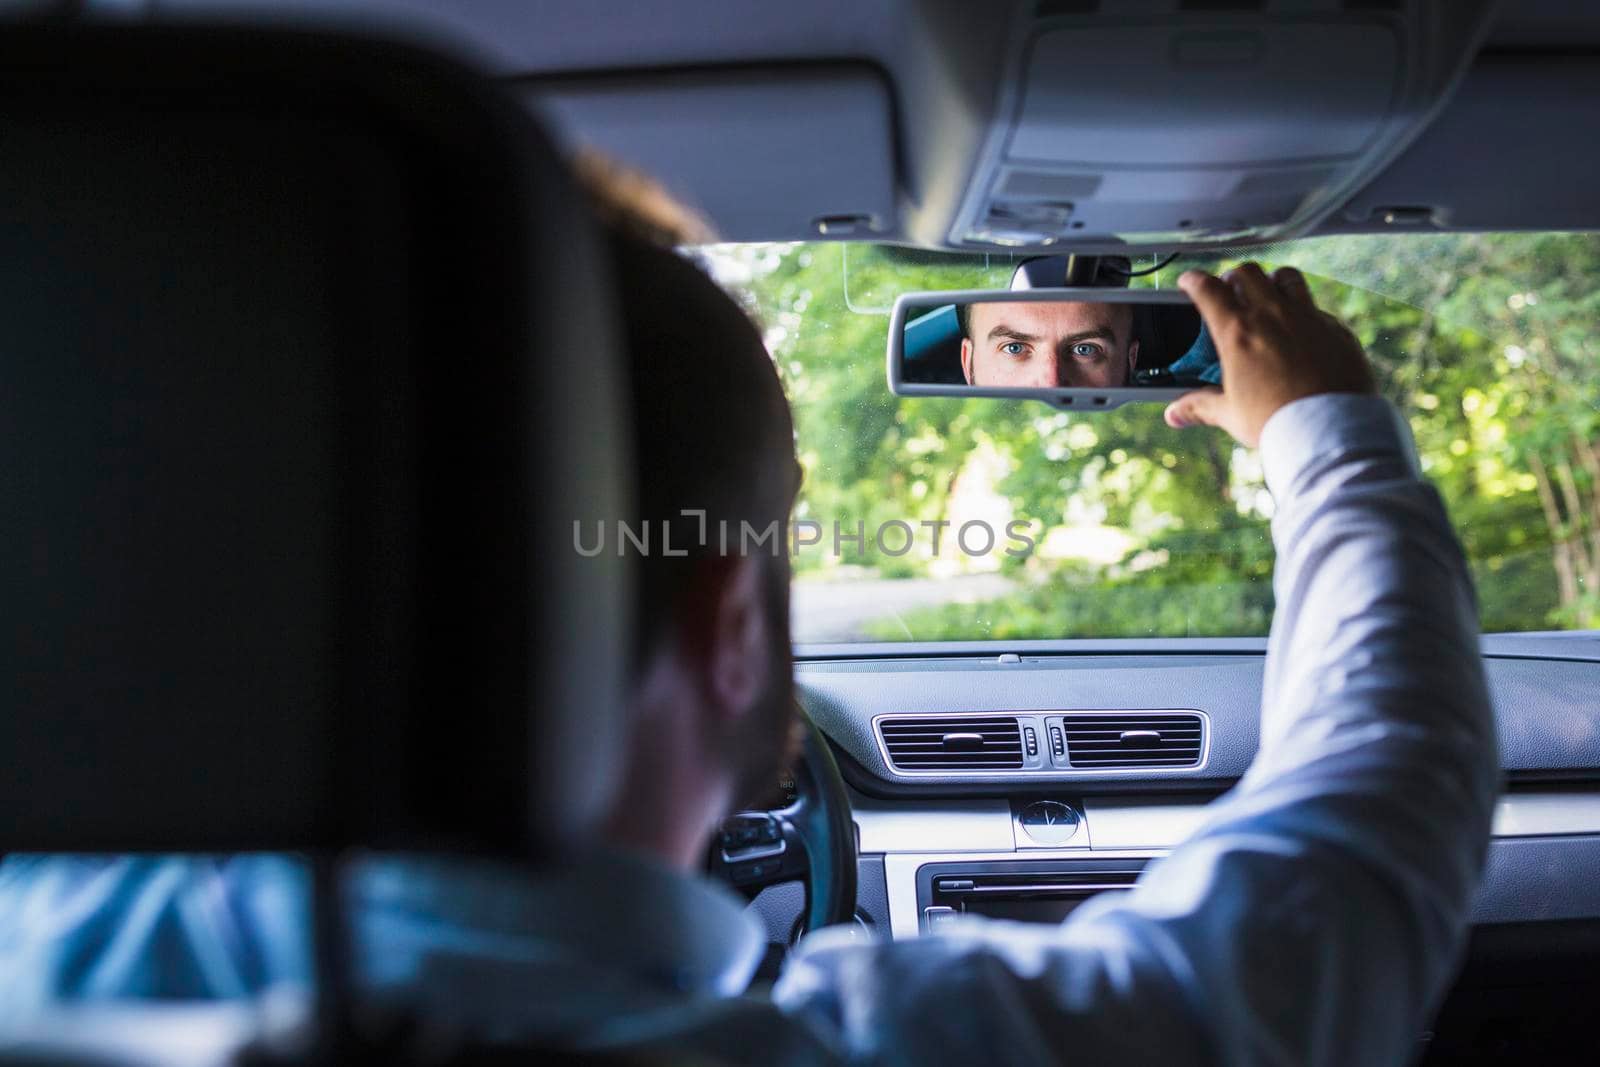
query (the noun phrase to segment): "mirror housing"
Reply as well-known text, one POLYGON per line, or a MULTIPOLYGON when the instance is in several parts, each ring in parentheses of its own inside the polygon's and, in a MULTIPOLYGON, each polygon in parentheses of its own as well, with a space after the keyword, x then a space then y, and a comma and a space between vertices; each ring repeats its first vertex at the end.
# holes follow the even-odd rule
POLYGON ((1220 383, 1220 364, 1198 312, 1185 294, 1174 290, 1083 288, 910 292, 898 298, 892 311, 887 356, 889 390, 899 396, 973 396, 1042 400, 1059 408, 1108 410, 1130 402, 1167 402, 1190 390, 1220 383))

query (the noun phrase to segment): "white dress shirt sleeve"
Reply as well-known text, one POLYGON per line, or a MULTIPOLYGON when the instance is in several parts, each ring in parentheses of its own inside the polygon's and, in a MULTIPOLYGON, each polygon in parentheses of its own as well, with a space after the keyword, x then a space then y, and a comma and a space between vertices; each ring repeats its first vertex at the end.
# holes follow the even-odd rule
POLYGON ((975 920, 947 924, 938 935, 890 944, 850 945, 824 931, 803 946, 773 993, 780 1006, 806 1019, 849 1060, 879 1063, 1163 1063, 1384 1065, 1406 1063, 1454 968, 1485 854, 1499 775, 1496 744, 1477 645, 1474 597, 1467 568, 1438 496, 1419 474, 1407 431, 1391 405, 1373 396, 1325 395, 1289 404, 1270 419, 1260 441, 1266 478, 1275 501, 1276 603, 1265 668, 1260 751, 1241 783, 1215 804, 1202 831, 1148 869, 1134 890, 1094 898, 1058 927, 975 920))

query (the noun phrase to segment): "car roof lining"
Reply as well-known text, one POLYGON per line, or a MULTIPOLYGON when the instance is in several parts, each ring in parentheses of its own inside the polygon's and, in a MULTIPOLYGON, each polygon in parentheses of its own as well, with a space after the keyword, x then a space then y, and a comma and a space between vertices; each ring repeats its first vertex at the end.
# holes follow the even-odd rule
MULTIPOLYGON (((647 116, 675 102, 690 72, 724 87, 715 107, 724 124, 764 130, 759 142, 711 152, 711 135, 669 151, 636 121, 630 133, 617 108, 568 108, 571 139, 592 140, 652 172, 696 204, 734 240, 789 240, 817 236, 813 221, 821 214, 880 214, 886 198, 894 207, 875 230, 842 232, 842 236, 947 248, 947 230, 998 102, 985 76, 1005 47, 1005 20, 1036 8, 1030 0, 974 5, 942 0, 892 0, 870 5, 834 0, 746 9, 733 19, 717 0, 618 0, 597 20, 589 0, 547 0, 534 19, 514 0, 286 0, 275 8, 279 16, 333 19, 450 41, 494 72, 524 85, 556 75, 606 72, 615 106, 625 85, 632 107, 647 116), (803 98, 777 107, 798 63, 837 63, 839 70, 877 69, 890 91, 891 122, 883 126, 884 101, 873 92, 847 92, 809 116, 803 98), (760 180, 794 152, 785 138, 803 138, 811 159, 800 203, 788 186, 760 180), (729 180, 728 171, 749 168, 752 180, 729 180), (894 178, 893 196, 883 194, 884 175, 894 178), (932 47, 954 38, 958 49, 932 47)), ((1523 0, 1502 6, 1459 91, 1415 142, 1314 230, 1321 233, 1521 229, 1582 230, 1600 227, 1600 203, 1585 195, 1583 176, 1595 170, 1593 89, 1600 78, 1600 7, 1552 0, 1523 0)), ((261 13, 254 0, 163 0, 150 8, 164 16, 202 10, 261 13)))

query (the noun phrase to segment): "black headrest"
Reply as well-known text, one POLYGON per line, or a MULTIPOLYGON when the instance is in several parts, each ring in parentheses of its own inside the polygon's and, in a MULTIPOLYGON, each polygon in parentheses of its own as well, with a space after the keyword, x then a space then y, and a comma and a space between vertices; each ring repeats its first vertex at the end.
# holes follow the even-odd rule
POLYGON ((361 843, 539 851, 591 821, 612 787, 628 632, 624 560, 577 556, 572 523, 616 516, 628 495, 613 295, 601 247, 548 141, 517 106, 468 70, 408 47, 289 32, 128 27, 10 30, 0 37, 0 489, 0 591, 9 625, 0 656, 7 695, 0 723, 0 850, 319 848, 361 843))

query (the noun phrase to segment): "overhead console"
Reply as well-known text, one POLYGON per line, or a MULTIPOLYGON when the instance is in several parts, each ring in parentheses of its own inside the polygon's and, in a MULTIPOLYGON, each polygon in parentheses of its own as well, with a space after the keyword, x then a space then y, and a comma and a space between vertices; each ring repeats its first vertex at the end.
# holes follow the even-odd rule
POLYGON ((1231 245, 1281 239, 1304 230, 1335 210, 1397 155, 1438 111, 1470 59, 1493 5, 1487 0, 1131 0, 1041 0, 1018 26, 995 116, 947 239, 957 247, 1074 247, 1089 251, 1132 245, 1231 245))

